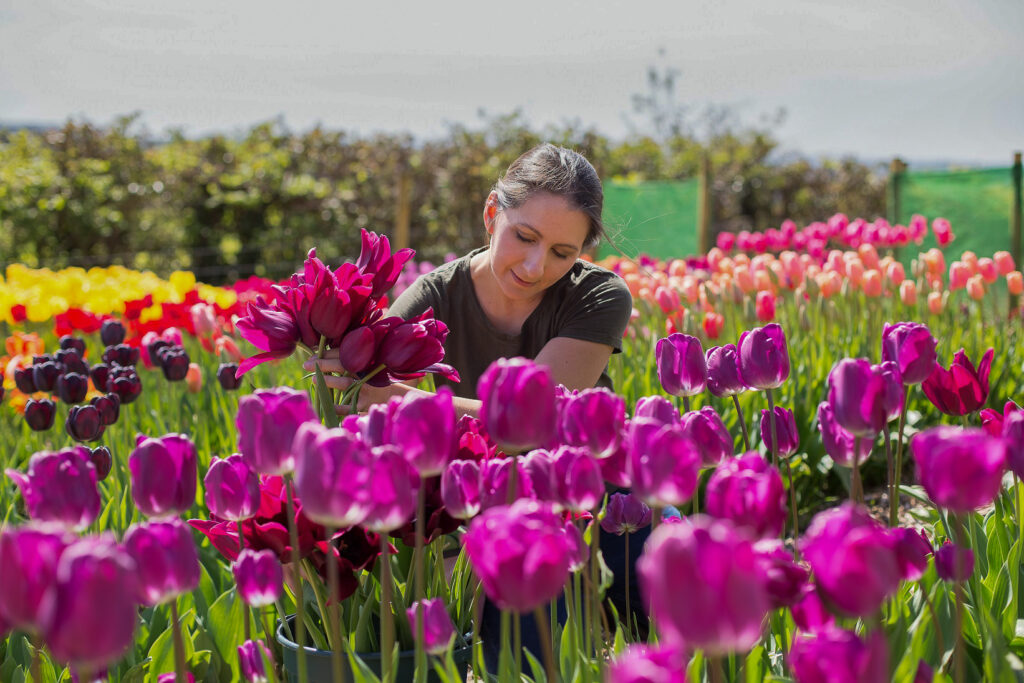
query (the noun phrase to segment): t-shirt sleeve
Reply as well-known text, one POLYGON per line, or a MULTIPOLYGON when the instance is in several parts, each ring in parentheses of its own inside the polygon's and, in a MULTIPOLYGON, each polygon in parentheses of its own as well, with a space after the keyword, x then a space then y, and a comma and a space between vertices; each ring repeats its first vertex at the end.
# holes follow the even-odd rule
POLYGON ((441 302, 436 288, 427 275, 421 275, 414 283, 401 293, 389 307, 387 312, 388 316, 397 316, 407 320, 422 313, 428 308, 433 308, 435 317, 439 317, 441 302))
POLYGON ((621 352, 623 335, 629 322, 633 304, 631 295, 625 282, 617 276, 610 275, 598 284, 584 291, 569 309, 566 322, 558 331, 557 336, 583 340, 607 345, 613 348, 613 353, 621 352))

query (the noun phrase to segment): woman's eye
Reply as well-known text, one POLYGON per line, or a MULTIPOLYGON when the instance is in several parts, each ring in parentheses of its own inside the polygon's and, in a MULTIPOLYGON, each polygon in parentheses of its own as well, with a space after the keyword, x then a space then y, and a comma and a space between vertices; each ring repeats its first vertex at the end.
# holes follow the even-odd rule
POLYGON ((555 251, 553 252, 556 257, 560 259, 568 259, 570 255, 555 251))
POLYGON ((516 236, 519 240, 520 241, 526 243, 531 243, 534 241, 530 238, 529 238, 522 233, 518 232, 515 232, 516 236))

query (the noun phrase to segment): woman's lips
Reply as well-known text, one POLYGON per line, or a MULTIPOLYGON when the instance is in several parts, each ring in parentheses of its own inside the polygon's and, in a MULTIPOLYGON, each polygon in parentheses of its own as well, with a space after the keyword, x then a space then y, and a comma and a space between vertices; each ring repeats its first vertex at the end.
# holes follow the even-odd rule
POLYGON ((517 275, 514 271, 510 271, 513 278, 516 283, 522 287, 531 287, 536 283, 529 282, 524 280, 517 275))

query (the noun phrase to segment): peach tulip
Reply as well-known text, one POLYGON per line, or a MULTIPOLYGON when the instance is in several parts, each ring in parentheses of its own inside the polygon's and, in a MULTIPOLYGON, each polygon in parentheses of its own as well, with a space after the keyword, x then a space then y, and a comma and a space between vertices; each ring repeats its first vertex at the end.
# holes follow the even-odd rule
POLYGON ((853 286, 860 286, 864 275, 865 269, 863 264, 859 260, 851 260, 847 262, 847 277, 853 286))
POLYGON ((912 306, 916 305, 917 299, 917 289, 916 282, 912 280, 903 280, 899 286, 899 292, 901 301, 908 306, 912 306))
POLYGON ((961 255, 960 260, 969 270, 972 275, 978 273, 978 257, 973 251, 967 250, 961 255))
POLYGON ((998 273, 1005 276, 1016 269, 1014 260, 1011 254, 1006 251, 998 251, 993 256, 993 260, 995 263, 998 273))
POLYGON ((968 296, 974 300, 979 301, 984 298, 985 292, 984 278, 980 274, 970 277, 967 283, 966 288, 968 296))
POLYGON ((938 292, 931 292, 928 296, 928 306, 929 310, 933 315, 937 315, 941 314, 944 308, 944 303, 943 295, 938 292))
POLYGON ((872 269, 865 272, 862 281, 862 288, 866 296, 873 298, 881 297, 882 291, 882 274, 877 270, 872 269))
POLYGON ((871 244, 866 243, 860 245, 857 250, 860 259, 866 268, 877 268, 879 263, 879 258, 875 247, 871 244))
POLYGON ((978 260, 978 272, 982 277, 986 283, 991 284, 998 280, 1000 274, 994 261, 989 258, 985 257, 978 260))
POLYGON ((886 272, 888 279, 896 286, 900 286, 905 280, 905 270, 903 264, 897 261, 894 261, 888 265, 886 272))
POLYGON ((1007 287, 1010 294, 1015 295, 1021 295, 1024 291, 1024 278, 1020 271, 1015 270, 1006 274, 1007 287))
POLYGON ((185 379, 185 381, 187 388, 190 393, 196 394, 201 391, 203 384, 203 377, 201 368, 197 363, 191 362, 188 367, 185 379))
POLYGON ((949 274, 949 285, 951 290, 957 290, 962 289, 966 286, 971 274, 970 268, 964 263, 960 261, 955 261, 950 265, 949 274))

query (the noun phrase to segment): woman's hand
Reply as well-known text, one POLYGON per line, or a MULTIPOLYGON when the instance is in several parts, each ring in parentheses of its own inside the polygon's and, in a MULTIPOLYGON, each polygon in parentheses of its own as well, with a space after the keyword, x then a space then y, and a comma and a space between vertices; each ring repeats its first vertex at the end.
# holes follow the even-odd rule
MULTIPOLYGON (((310 358, 303 365, 303 369, 309 372, 314 372, 318 364, 324 375, 324 379, 327 387, 339 391, 339 396, 349 389, 356 380, 352 377, 334 373, 344 373, 345 371, 338 359, 323 358, 318 360, 310 358)), ((378 387, 367 384, 363 384, 359 392, 357 407, 357 412, 365 413, 371 405, 386 403, 391 397, 404 392, 399 387, 408 389, 407 385, 395 384, 384 387, 378 387)), ((335 405, 336 413, 343 416, 352 413, 350 404, 335 405)))

